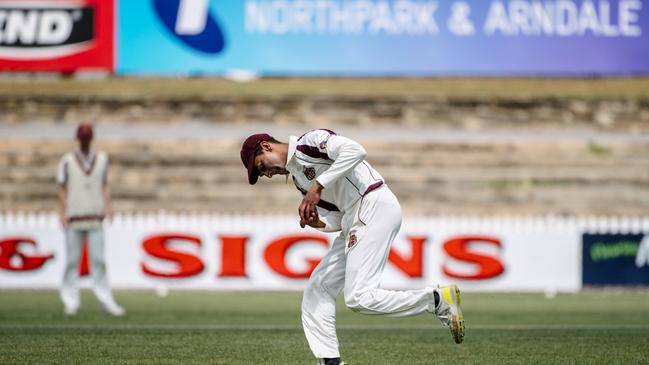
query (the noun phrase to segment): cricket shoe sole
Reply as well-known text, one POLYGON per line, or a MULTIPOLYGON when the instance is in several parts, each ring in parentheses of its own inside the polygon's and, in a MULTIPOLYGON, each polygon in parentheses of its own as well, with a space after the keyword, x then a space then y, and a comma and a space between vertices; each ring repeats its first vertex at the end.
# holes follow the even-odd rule
POLYGON ((445 303, 441 303, 439 313, 436 313, 441 322, 449 327, 454 341, 458 344, 462 343, 465 335, 465 324, 461 308, 461 294, 457 285, 448 285, 440 288, 441 300, 445 303))

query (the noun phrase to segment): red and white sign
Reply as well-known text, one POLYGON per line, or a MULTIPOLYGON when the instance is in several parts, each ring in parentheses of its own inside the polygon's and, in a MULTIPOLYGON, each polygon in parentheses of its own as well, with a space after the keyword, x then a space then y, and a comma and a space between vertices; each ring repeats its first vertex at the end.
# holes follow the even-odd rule
MULTIPOLYGON (((106 258, 111 286, 118 288, 156 288, 161 286, 170 288, 232 290, 301 290, 313 269, 326 253, 335 235, 321 233, 311 229, 302 230, 294 217, 226 216, 197 216, 138 215, 116 217, 112 224, 106 226, 106 258)), ((406 218, 400 234, 393 245, 382 281, 385 288, 408 289, 454 282, 469 291, 577 291, 581 286, 580 257, 580 230, 558 222, 511 219, 505 221, 494 219, 473 220, 464 218, 406 218)), ((0 288, 55 288, 60 285, 65 257, 63 232, 54 215, 24 216, 0 215, 0 288)), ((84 259, 79 271, 86 276, 92 269, 84 259)))
POLYGON ((114 0, 0 0, 0 71, 54 71, 69 72, 80 69, 88 69, 112 71, 114 67, 114 0))

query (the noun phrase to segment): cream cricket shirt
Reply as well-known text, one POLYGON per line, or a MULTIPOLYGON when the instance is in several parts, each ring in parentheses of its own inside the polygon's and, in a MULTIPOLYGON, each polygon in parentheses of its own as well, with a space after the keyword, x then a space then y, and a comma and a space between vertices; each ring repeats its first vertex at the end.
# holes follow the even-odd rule
POLYGON ((67 189, 66 213, 69 218, 70 228, 83 229, 92 229, 100 227, 105 213, 103 190, 107 180, 107 174, 108 158, 106 153, 92 151, 86 156, 79 151, 65 154, 60 162, 56 181, 67 189))
POLYGON ((319 218, 327 225, 323 230, 328 232, 345 230, 351 225, 353 218, 352 210, 364 195, 384 185, 383 177, 365 161, 366 151, 360 144, 348 138, 340 136, 329 130, 319 129, 307 133, 298 138, 293 136, 289 137, 289 144, 286 169, 291 173, 296 187, 305 195, 316 180, 324 187, 318 207, 319 218))

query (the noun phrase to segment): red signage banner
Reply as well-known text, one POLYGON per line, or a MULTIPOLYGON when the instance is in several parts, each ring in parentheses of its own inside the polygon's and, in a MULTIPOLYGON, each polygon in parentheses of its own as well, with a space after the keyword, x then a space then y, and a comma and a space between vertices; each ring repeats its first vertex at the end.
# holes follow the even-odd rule
MULTIPOLYGON (((116 215, 113 221, 105 224, 105 255, 110 283, 114 288, 148 288, 242 290, 301 290, 319 261, 327 254, 337 234, 326 234, 310 228, 301 229, 294 216, 200 215, 179 215, 162 213, 158 215, 116 215)), ((394 289, 416 289, 439 284, 457 283, 465 291, 544 291, 550 293, 579 290, 581 283, 581 233, 584 228, 577 220, 549 217, 492 218, 454 217, 405 217, 402 230, 390 247, 381 283, 383 287, 394 289)), ((54 288, 60 285, 66 257, 63 230, 56 214, 0 214, 0 288, 54 288)), ((83 257, 78 267, 82 275, 93 271, 83 257)), ((90 284, 86 278, 81 283, 90 284)))
POLYGON ((114 71, 114 0, 0 0, 0 71, 49 71, 72 72, 80 69, 114 71))

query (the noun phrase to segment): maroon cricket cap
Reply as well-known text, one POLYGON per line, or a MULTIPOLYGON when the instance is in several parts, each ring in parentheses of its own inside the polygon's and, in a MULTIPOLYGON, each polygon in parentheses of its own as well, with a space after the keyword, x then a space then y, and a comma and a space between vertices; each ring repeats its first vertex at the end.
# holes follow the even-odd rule
POLYGON ((249 184, 253 185, 257 182, 258 178, 258 172, 256 167, 254 163, 255 159, 256 152, 262 142, 267 141, 274 138, 267 134, 255 134, 248 137, 244 142, 242 146, 241 153, 241 159, 243 164, 246 168, 248 172, 248 178, 249 184))
POLYGON ((79 140, 91 140, 93 137, 93 128, 91 124, 87 123, 81 123, 77 128, 76 134, 76 138, 79 140))

